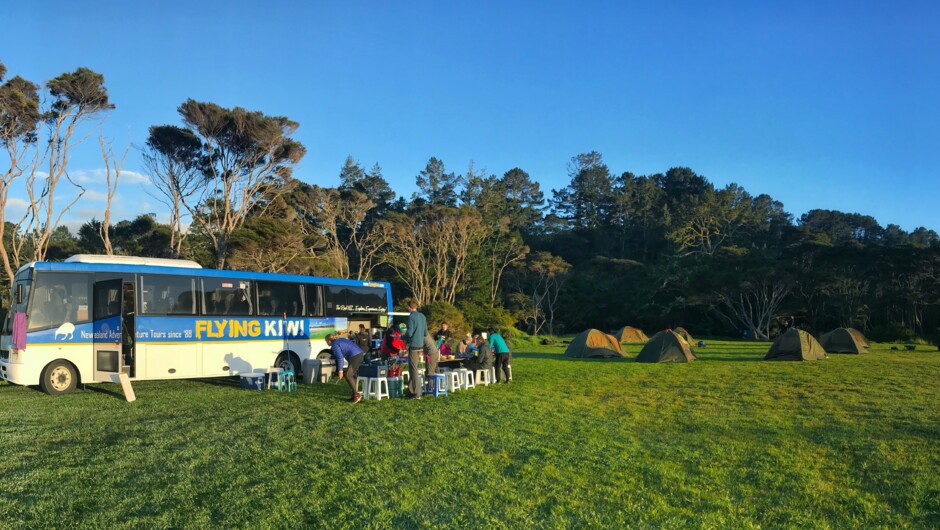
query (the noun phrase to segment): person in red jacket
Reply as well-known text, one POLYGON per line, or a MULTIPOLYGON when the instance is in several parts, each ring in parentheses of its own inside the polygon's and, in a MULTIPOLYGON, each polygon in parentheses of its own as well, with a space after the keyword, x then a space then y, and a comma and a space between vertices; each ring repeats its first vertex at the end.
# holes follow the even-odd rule
POLYGON ((390 356, 397 356, 402 351, 406 349, 406 345, 402 339, 402 333, 401 328, 405 325, 400 323, 399 328, 391 327, 387 330, 380 349, 383 355, 390 356))

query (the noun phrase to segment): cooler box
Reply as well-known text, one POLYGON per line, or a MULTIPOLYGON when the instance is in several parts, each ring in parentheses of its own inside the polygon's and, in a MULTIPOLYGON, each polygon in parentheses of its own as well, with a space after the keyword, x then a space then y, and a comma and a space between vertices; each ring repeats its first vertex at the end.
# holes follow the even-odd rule
POLYGON ((388 378, 389 390, 389 396, 392 398, 399 397, 403 397, 404 393, 404 385, 402 377, 392 377, 388 378))
POLYGON ((266 378, 266 374, 262 373, 251 373, 249 374, 242 374, 240 380, 241 388, 252 390, 264 390, 266 385, 265 382, 266 378))
POLYGON ((387 377, 388 368, 388 364, 372 364, 368 365, 360 365, 357 376, 370 378, 383 377, 387 377))
POLYGON ((322 361, 318 359, 308 359, 302 362, 303 374, 303 381, 308 384, 317 383, 321 382, 322 368, 322 361))

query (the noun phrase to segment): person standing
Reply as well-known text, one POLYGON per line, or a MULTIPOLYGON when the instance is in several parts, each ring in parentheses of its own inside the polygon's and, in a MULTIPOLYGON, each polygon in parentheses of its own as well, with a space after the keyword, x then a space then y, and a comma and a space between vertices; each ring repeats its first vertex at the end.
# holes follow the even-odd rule
POLYGON ((371 348, 370 349, 371 340, 371 336, 368 330, 367 331, 364 324, 359 324, 358 332, 354 336, 356 345, 364 352, 368 352, 371 348))
POLYGON ((417 301, 412 301, 407 305, 410 312, 407 322, 407 328, 405 334, 405 342, 408 348, 409 368, 409 393, 413 399, 420 399, 421 395, 421 389, 419 381, 418 367, 420 356, 424 354, 425 344, 426 339, 429 338, 426 317, 417 310, 417 301))
POLYGON ((500 383, 500 372, 504 371, 505 381, 507 384, 510 382, 509 375, 511 356, 511 352, 505 340, 495 329, 490 329, 488 345, 495 355, 495 362, 496 382, 500 383))
POLYGON ((337 374, 338 378, 345 378, 353 392, 351 400, 354 404, 362 400, 362 395, 356 391, 356 375, 364 357, 364 352, 353 341, 331 334, 326 336, 326 341, 336 359, 338 373, 337 374), (344 361, 348 361, 348 365, 344 371, 344 361))
POLYGON ((426 380, 429 380, 429 375, 438 373, 438 365, 440 358, 440 349, 431 337, 430 334, 426 334, 424 344, 424 353, 427 357, 426 370, 426 380))

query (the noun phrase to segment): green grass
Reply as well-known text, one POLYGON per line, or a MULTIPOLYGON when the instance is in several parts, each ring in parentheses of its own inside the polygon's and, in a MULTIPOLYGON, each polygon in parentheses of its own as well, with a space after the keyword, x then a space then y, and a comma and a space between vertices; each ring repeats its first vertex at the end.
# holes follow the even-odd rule
POLYGON ((434 399, 347 403, 348 387, 336 385, 303 385, 294 395, 241 391, 229 379, 135 383, 138 402, 124 403, 115 384, 52 398, 28 388, 0 384, 0 527, 157 527, 468 528, 940 528, 940 354, 920 345, 917 352, 892 352, 884 345, 865 355, 836 355, 815 363, 759 362, 768 344, 713 341, 692 364, 654 365, 631 362, 639 347, 631 344, 627 360, 577 361, 560 357, 565 345, 529 347, 514 354, 514 383, 434 399))

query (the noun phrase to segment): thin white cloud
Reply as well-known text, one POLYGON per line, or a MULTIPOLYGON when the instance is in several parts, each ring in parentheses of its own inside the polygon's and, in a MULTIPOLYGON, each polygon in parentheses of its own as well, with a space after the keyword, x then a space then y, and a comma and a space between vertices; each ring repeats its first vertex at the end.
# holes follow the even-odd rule
POLYGON ((146 175, 138 172, 125 170, 121 172, 119 186, 125 184, 150 184, 150 178, 146 175))
POLYGON ((70 177, 76 182, 80 184, 96 184, 104 181, 105 171, 102 167, 101 169, 89 170, 77 170, 70 173, 70 177))
POLYGON ((8 198, 6 205, 7 211, 13 210, 20 211, 25 211, 29 204, 26 200, 16 197, 8 198))
MULTIPOLYGON (((74 181, 82 185, 105 184, 107 172, 106 168, 98 168, 89 170, 82 169, 70 172, 70 175, 74 181)), ((120 190, 121 185, 142 184, 149 184, 150 180, 148 176, 139 172, 128 170, 122 170, 120 176, 118 186, 120 190)))
POLYGON ((100 219, 103 214, 102 210, 87 208, 76 210, 68 212, 75 215, 71 215, 68 217, 79 217, 75 221, 80 225, 84 223, 93 219, 100 219))
POLYGON ((106 201, 107 197, 106 193, 99 192, 92 190, 86 190, 83 196, 83 200, 94 201, 106 201))

